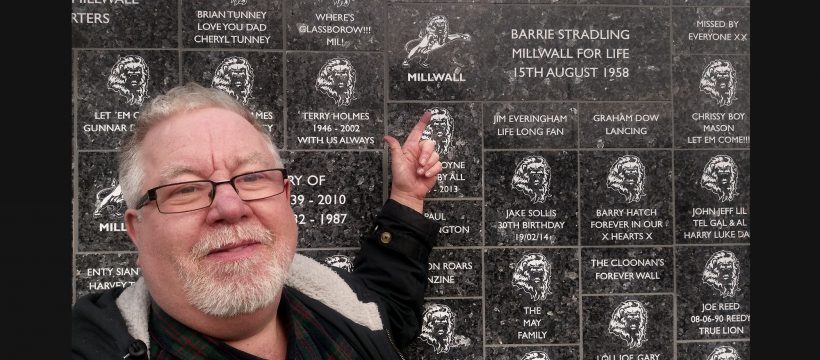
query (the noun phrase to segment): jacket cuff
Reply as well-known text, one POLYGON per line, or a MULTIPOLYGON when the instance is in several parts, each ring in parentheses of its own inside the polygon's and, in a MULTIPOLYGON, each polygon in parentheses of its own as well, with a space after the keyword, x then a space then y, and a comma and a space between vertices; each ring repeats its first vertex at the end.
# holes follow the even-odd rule
POLYGON ((413 209, 401 204, 394 200, 388 199, 376 219, 375 238, 380 245, 397 251, 407 256, 414 258, 426 259, 431 249, 435 246, 440 224, 435 221, 428 219, 413 209))

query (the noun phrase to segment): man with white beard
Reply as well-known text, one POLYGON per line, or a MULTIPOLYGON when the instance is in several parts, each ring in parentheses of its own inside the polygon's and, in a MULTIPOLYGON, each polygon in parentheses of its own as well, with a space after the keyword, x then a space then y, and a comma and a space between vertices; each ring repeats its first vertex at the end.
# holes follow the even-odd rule
POLYGON ((173 89, 148 103, 120 152, 120 183, 128 208, 124 214, 127 233, 137 250, 142 277, 132 286, 86 295, 75 303, 72 315, 72 355, 74 359, 404 359, 400 351, 419 334, 429 254, 440 226, 422 216, 423 202, 442 167, 433 141, 420 141, 431 114, 425 112, 402 146, 393 136, 383 137, 390 148, 392 179, 391 195, 377 218, 374 232, 362 241, 353 272, 348 277, 296 252, 297 228, 290 202, 291 185, 271 136, 246 107, 224 92, 190 83, 173 89))

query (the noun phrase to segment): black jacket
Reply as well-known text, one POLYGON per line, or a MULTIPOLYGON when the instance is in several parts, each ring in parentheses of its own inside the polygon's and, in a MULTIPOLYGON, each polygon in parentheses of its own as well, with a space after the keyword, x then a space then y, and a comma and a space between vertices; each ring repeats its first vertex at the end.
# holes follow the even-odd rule
MULTIPOLYGON (((423 297, 427 283, 428 256, 437 236, 439 225, 411 209, 389 199, 377 217, 375 230, 363 240, 352 273, 337 272, 307 257, 296 254, 284 289, 297 296, 317 315, 332 323, 366 359, 392 359, 405 358, 397 351, 404 348, 420 333, 423 297)), ((129 354, 128 360, 144 358, 149 339, 148 326, 150 299, 144 281, 141 277, 135 284, 127 288, 116 288, 82 297, 75 303, 72 313, 72 358, 77 359, 120 359, 129 354)))

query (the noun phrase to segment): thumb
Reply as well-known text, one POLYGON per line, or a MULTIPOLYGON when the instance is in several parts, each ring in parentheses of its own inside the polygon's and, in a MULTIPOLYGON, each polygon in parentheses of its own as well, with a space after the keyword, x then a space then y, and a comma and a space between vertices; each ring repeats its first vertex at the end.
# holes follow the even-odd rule
POLYGON ((397 156, 398 157, 402 156, 403 150, 402 152, 401 146, 398 140, 393 137, 389 135, 384 135, 383 140, 387 143, 391 156, 394 161, 398 160, 397 156))

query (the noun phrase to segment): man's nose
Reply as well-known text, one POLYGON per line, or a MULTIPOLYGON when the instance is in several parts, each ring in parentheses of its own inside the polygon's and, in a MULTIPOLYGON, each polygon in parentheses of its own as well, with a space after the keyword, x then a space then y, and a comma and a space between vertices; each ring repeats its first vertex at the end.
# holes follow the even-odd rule
POLYGON ((246 202, 242 200, 237 192, 230 183, 221 183, 216 185, 213 201, 208 213, 207 220, 210 223, 222 222, 233 223, 237 222, 250 214, 250 208, 246 202))

